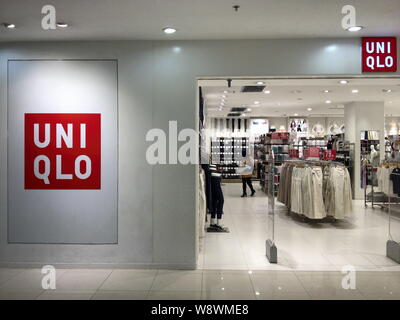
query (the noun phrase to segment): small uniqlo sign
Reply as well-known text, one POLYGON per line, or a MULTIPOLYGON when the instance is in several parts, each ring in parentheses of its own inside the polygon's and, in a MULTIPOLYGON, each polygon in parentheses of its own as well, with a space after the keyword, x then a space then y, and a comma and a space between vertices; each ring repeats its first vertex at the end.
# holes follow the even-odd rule
POLYGON ((101 189, 101 114, 52 113, 25 113, 25 189, 101 189))
POLYGON ((397 45, 395 37, 366 37, 362 39, 362 72, 397 72, 397 45))

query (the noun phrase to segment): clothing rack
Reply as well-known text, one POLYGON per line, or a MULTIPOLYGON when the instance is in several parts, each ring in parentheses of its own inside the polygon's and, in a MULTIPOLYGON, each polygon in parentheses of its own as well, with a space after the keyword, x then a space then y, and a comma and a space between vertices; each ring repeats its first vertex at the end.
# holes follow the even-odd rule
MULTIPOLYGON (((393 194, 387 194, 381 190, 381 194, 383 195, 380 199, 380 201, 376 199, 375 194, 374 187, 372 184, 371 199, 372 200, 365 199, 365 206, 367 202, 371 202, 372 207, 374 206, 378 206, 387 211, 389 211, 390 204, 392 200, 396 200, 396 204, 398 199, 400 199, 400 197, 393 194)), ((396 168, 400 168, 400 162, 398 162, 387 160, 382 160, 378 167, 373 167, 369 165, 370 166, 377 169, 380 167, 391 168, 395 169, 396 168)), ((391 173, 391 175, 400 175, 400 174, 395 173, 391 173)), ((366 191, 364 191, 365 196, 367 199, 366 191)))
POLYGON ((364 204, 366 208, 370 202, 371 204, 372 209, 375 205, 380 206, 383 201, 375 201, 375 193, 373 181, 371 181, 371 184, 368 184, 368 175, 371 171, 373 173, 377 168, 368 163, 364 163, 362 167, 362 172, 363 176, 362 177, 364 182, 365 182, 363 187, 364 191, 364 204), (367 191, 369 185, 371 189, 370 197, 368 196, 367 191))
MULTIPOLYGON (((303 204, 299 204, 297 197, 298 190, 294 193, 296 198, 295 202, 295 209, 293 209, 293 192, 290 184, 291 182, 289 177, 289 186, 284 185, 280 186, 278 194, 278 201, 286 205, 288 209, 288 213, 295 213, 304 218, 303 221, 313 220, 328 221, 335 221, 338 219, 342 219, 351 212, 351 202, 340 202, 343 207, 343 214, 337 212, 335 208, 329 206, 329 203, 333 203, 331 195, 325 198, 325 189, 321 190, 323 193, 320 199, 324 199, 322 206, 325 209, 321 209, 321 203, 315 202, 313 202, 312 208, 310 214, 304 213, 309 211, 302 208, 305 202, 307 207, 310 202, 304 200, 303 204)), ((294 159, 285 161, 284 164, 294 168, 313 168, 320 167, 322 177, 318 178, 318 175, 313 177, 317 180, 323 178, 324 181, 329 177, 333 168, 339 168, 346 169, 348 175, 344 179, 348 184, 349 193, 351 196, 351 181, 346 166, 340 162, 329 160, 318 160, 294 159)), ((292 175, 292 169, 285 169, 284 174, 284 180, 288 182, 287 174, 292 175)), ((299 172, 296 172, 296 181, 299 177, 299 172)), ((296 182, 297 186, 295 187, 298 189, 298 182, 296 182)), ((317 197, 318 200, 318 193, 316 193, 317 197)), ((304 190, 299 192, 305 192, 304 190)))
POLYGON ((299 164, 311 165, 328 166, 335 166, 347 168, 343 163, 335 161, 329 160, 304 160, 294 159, 292 160, 288 160, 284 161, 284 163, 299 164))

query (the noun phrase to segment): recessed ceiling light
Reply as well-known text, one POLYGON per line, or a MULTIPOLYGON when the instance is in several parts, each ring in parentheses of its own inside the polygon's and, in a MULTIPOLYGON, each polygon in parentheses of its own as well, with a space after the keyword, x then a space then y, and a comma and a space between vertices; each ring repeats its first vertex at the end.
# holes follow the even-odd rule
POLYGON ((296 114, 295 112, 294 116, 298 116, 297 112, 296 114))
POLYGON ((226 98, 226 95, 222 95, 222 98, 226 98))
POLYGON ((326 100, 325 103, 329 104, 333 101, 328 100, 326 100))
POLYGON ((264 93, 266 94, 270 94, 272 92, 269 90, 265 90, 264 93))
POLYGON ((386 93, 390 93, 393 91, 390 89, 383 89, 382 91, 386 93))
POLYGON ((340 80, 339 83, 342 84, 347 84, 350 82, 347 80, 340 80))
POLYGON ((360 91, 358 89, 354 89, 350 92, 354 93, 358 93, 360 91))
POLYGON ((15 29, 16 27, 16 25, 11 23, 3 23, 3 26, 9 29, 15 29))
POLYGON ((246 116, 246 114, 244 113, 242 113, 242 116, 246 116))
POLYGON ((310 108, 307 108, 307 111, 312 111, 314 109, 310 108))
POLYGON ((223 93, 226 94, 229 92, 226 90, 224 90, 223 93))
POLYGON ((266 84, 262 81, 257 81, 256 84, 259 85, 263 85, 266 84))
POLYGON ((247 111, 250 112, 251 112, 252 109, 251 108, 247 108, 247 111))
POLYGON ((56 23, 57 27, 63 28, 67 28, 68 26, 68 24, 64 22, 58 22, 56 23))
POLYGON ((164 33, 169 34, 174 34, 177 30, 177 29, 170 27, 166 27, 162 29, 164 33))
POLYGON ((352 32, 356 32, 361 30, 364 28, 361 26, 355 26, 348 28, 347 31, 352 32))
POLYGON ((257 105, 261 103, 258 101, 254 101, 254 105, 255 104, 257 105))
POLYGON ((326 89, 322 91, 324 92, 322 93, 328 93, 332 91, 326 89))

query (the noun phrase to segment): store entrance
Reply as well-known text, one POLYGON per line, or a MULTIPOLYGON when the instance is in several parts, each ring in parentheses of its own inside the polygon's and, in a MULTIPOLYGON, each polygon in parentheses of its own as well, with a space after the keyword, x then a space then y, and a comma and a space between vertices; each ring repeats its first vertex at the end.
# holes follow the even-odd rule
POLYGON ((389 239, 400 243, 400 212, 395 204, 399 196, 393 184, 395 178, 393 170, 400 167, 400 155, 398 146, 400 142, 400 80, 396 78, 348 78, 234 79, 228 84, 227 80, 199 80, 200 106, 200 153, 202 163, 199 167, 199 252, 198 267, 205 269, 249 270, 292 269, 317 270, 339 270, 349 265, 359 269, 391 269, 399 264, 386 256, 386 244, 389 239), (271 226, 273 231, 273 240, 278 250, 278 263, 270 263, 266 255, 266 240, 271 238, 271 226), (268 191, 274 194, 274 215, 271 221, 271 203, 268 199, 268 191))

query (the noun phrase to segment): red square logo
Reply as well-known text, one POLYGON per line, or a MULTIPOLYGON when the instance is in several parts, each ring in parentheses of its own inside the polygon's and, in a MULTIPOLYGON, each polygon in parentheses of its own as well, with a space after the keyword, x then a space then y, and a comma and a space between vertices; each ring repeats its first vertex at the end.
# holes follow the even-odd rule
POLYGON ((25 113, 25 189, 101 189, 101 114, 61 113, 56 114, 32 113, 25 113))
POLYGON ((362 39, 362 72, 397 72, 397 43, 395 37, 366 37, 362 39))

